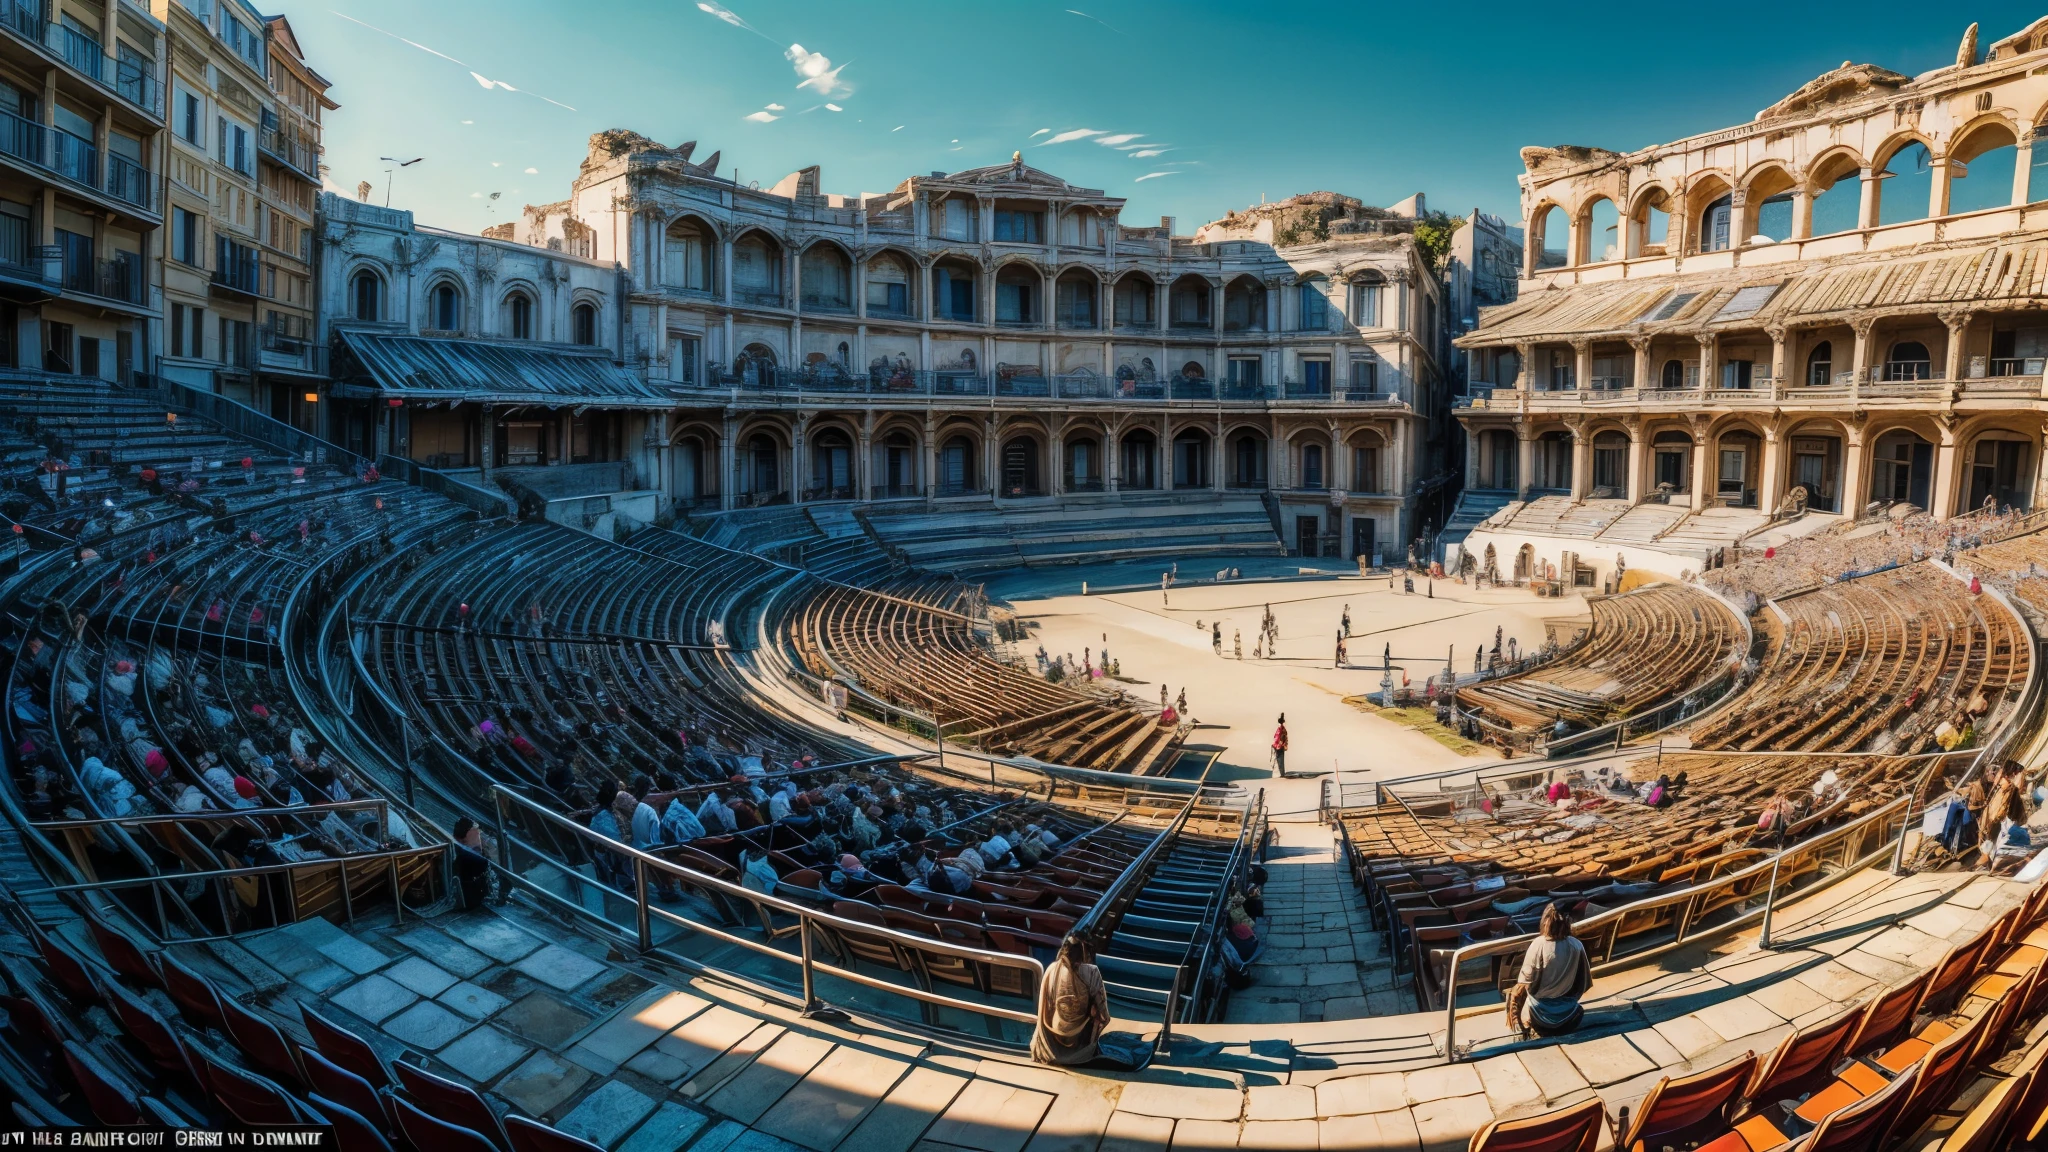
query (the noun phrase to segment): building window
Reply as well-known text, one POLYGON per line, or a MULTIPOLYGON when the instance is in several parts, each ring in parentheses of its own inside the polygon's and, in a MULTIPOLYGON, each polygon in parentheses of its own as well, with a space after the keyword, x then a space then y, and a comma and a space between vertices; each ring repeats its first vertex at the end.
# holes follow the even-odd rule
POLYGON ((582 303, 575 306, 573 313, 573 343, 584 346, 596 346, 598 342, 597 335, 597 310, 593 304, 582 303))
POLYGON ((974 277, 945 267, 940 267, 933 270, 933 307, 940 319, 972 323, 976 318, 974 277))
POLYGON ((1311 281, 1299 285, 1300 318, 1298 328, 1303 331, 1322 331, 1328 328, 1328 300, 1321 281, 1311 281))
POLYGON ((1311 444, 1303 447, 1301 451, 1301 487, 1309 489, 1321 489, 1325 487, 1324 474, 1324 452, 1320 445, 1311 444))
POLYGON ((1821 341, 1810 350, 1807 359, 1807 387, 1826 387, 1832 382, 1831 341, 1821 341))
POLYGON ((200 240, 200 214, 181 208, 173 208, 172 232, 173 258, 190 267, 200 267, 203 249, 200 240))
POLYGON ((1351 484, 1358 491, 1368 493, 1379 493, 1383 491, 1380 469, 1380 447, 1376 444, 1353 446, 1353 468, 1351 484))
POLYGON ((191 145, 203 149, 206 145, 203 128, 203 105, 199 96, 181 88, 178 92, 178 131, 180 136, 191 145))
POLYGON ((1302 383, 1303 391, 1308 394, 1319 395, 1328 395, 1331 385, 1331 362, 1326 358, 1305 358, 1301 360, 1302 383))
POLYGON ((1261 359, 1254 357, 1233 357, 1227 363, 1227 380, 1231 387, 1239 389, 1256 389, 1261 384, 1261 359))
POLYGON ((1375 283, 1354 286, 1353 293, 1355 323, 1358 328, 1372 328, 1381 326, 1380 316, 1383 286, 1375 283))
POLYGON ((994 241, 1036 244, 1042 243, 1041 214, 1036 212, 1002 209, 994 211, 994 241))
POLYGON ((1350 368, 1351 377, 1350 389, 1353 394, 1376 395, 1379 390, 1379 365, 1376 361, 1360 359, 1351 361, 1350 368))
POLYGON ((1036 323, 1038 319, 1036 312, 1038 285, 1034 283, 998 282, 996 289, 996 320, 1000 323, 1016 323, 1023 324, 1036 323))
POLYGON ((974 216, 975 205, 970 201, 956 198, 944 201, 942 205, 940 228, 941 236, 948 239, 971 241, 975 239, 974 216))
POLYGON ((1731 229, 1732 197, 1724 196, 1708 205, 1701 216, 1700 252, 1726 251, 1731 245, 1731 229))
POLYGON ((534 338, 533 309, 532 301, 526 295, 514 293, 508 300, 508 317, 507 330, 512 339, 529 340, 534 338))
POLYGON ((434 288, 432 301, 433 315, 432 327, 437 330, 449 332, 459 331, 461 327, 461 297, 454 285, 443 283, 434 288))
POLYGON ((1096 302, 1096 285, 1084 279, 1070 278, 1056 282, 1057 323, 1063 327, 1096 328, 1095 306, 1096 302))
POLYGON ((381 287, 380 282, 375 273, 365 270, 357 272, 352 281, 351 295, 353 302, 353 315, 355 319, 365 321, 379 320, 381 287))
POLYGON ((670 342, 670 379, 674 382, 693 385, 698 383, 699 341, 693 337, 672 336, 670 342))
POLYGON ((250 322, 222 317, 219 321, 220 352, 219 362, 230 367, 243 368, 250 366, 251 359, 249 344, 250 322))

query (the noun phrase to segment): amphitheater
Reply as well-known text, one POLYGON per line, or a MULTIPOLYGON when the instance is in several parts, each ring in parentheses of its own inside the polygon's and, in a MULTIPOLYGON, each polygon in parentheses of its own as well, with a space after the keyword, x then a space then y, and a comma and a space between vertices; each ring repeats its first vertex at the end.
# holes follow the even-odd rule
POLYGON ((356 457, 231 405, 54 377, 3 386, 11 543, 3 585, 7 688, 1 1085, 24 1126, 331 1124, 342 1148, 707 1150, 1681 1148, 2005 1148, 2037 1138, 2048 1099, 2048 888, 1954 858, 1924 828, 1940 799, 2004 760, 2037 763, 2048 519, 2022 516, 1839 518, 1768 556, 1744 553, 1703 579, 1580 598, 1243 556, 1126 562, 1110 539, 1079 568, 1015 570, 969 584, 862 524, 783 507, 728 513, 612 540, 515 516, 502 495, 356 457), (1142 1071, 1039 1065, 1027 1053, 1038 983, 1061 935, 1092 933, 1116 1028, 1157 1045, 1142 1071), (831 852, 914 838, 944 857, 1002 823, 1051 829, 1060 847, 1030 867, 982 872, 968 898, 885 881, 852 900, 825 885, 831 852), (1499 1007, 1543 906, 1569 908, 1596 967, 1582 1027, 1553 1040, 1511 1033, 1499 1007), (646 775, 662 820, 789 778, 820 804, 737 832, 626 844, 591 825, 600 785, 646 775), (1249 915, 1263 948, 1243 970, 1225 962, 1231 923, 1249 915), (493 877, 482 907, 459 907, 458 853, 493 877), (1286 776, 1265 756, 1275 710, 1294 714, 1286 776), (1635 784, 1683 775, 1664 804, 1641 803, 1635 784), (1052 681, 1038 667, 1084 648, 1083 672, 1052 681), (453 845, 458 818, 483 825, 482 855, 453 845), (847 784, 876 806, 833 824, 847 784), (1331 660, 1333 627, 1356 652, 1331 660))

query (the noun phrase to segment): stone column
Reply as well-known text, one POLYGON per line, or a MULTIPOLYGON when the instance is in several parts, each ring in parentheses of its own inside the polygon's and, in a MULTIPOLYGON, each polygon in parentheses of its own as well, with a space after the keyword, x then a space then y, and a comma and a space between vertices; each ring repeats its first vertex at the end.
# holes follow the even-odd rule
POLYGON ((806 449, 806 431, 811 414, 799 413, 792 428, 791 464, 789 469, 790 503, 795 506, 804 502, 809 470, 806 449))
POLYGON ((1050 472, 1046 479, 1048 492, 1056 497, 1066 493, 1065 477, 1066 463, 1064 453, 1064 420, 1052 432, 1050 439, 1051 457, 1050 472))
POLYGON ((1959 445, 1952 428, 1943 426, 1935 454, 1935 471, 1931 512, 1936 520, 1950 519, 1956 512, 1958 477, 1957 461, 1959 445))
POLYGON ((480 466, 484 485, 488 487, 494 466, 496 440, 495 423, 495 413, 492 405, 486 404, 480 408, 480 443, 481 451, 480 466))
POLYGON ((1842 498, 1843 514, 1855 518, 1869 499, 1866 471, 1866 449, 1861 423, 1850 422, 1847 427, 1842 498))
POLYGON ((1658 382, 1652 378, 1652 364, 1650 352, 1653 339, 1646 335, 1633 335, 1628 339, 1633 352, 1633 373, 1632 386, 1638 389, 1648 389, 1656 387, 1658 382))
POLYGON ((1971 314, 1966 312, 1945 314, 1941 318, 1947 330, 1947 344, 1944 362, 1944 378, 1951 388, 1959 387, 1964 376, 1966 341, 1971 314))
POLYGON ((1719 382, 1716 378, 1717 360, 1717 335, 1708 331, 1703 331, 1696 334, 1700 352, 1699 383, 1704 397, 1711 394, 1718 386, 1719 382))
POLYGON ((1212 436, 1211 457, 1211 490, 1220 494, 1226 489, 1225 474, 1224 421, 1222 413, 1219 408, 1214 432, 1212 436))
POLYGON ((924 416, 922 486, 927 499, 933 498, 938 491, 936 461, 937 454, 936 433, 936 420, 933 412, 928 409, 924 416))
MULTIPOLYGON (((721 299, 730 306, 734 301, 732 265, 733 253, 733 242, 729 236, 722 243, 720 266, 721 280, 721 299)), ((732 354, 732 349, 727 349, 728 359, 732 354)))
POLYGON ((1772 342, 1771 379, 1773 397, 1781 396, 1785 385, 1785 376, 1787 365, 1787 357, 1788 329, 1782 326, 1773 326, 1766 330, 1772 342))
POLYGON ((1851 321, 1854 338, 1852 355, 1850 387, 1852 400, 1859 396, 1861 385, 1867 380, 1874 319, 1859 316, 1851 321))
POLYGON ((1765 423, 1762 447, 1763 458, 1761 463, 1758 499, 1758 510, 1767 517, 1774 515, 1777 507, 1783 470, 1781 459, 1782 450, 1785 446, 1778 422, 1765 423))
POLYGON ((2018 205, 2030 203, 2031 190, 2030 185, 2031 153, 2035 142, 2032 127, 2022 128, 2022 133, 2017 143, 2015 158, 2015 169, 2010 203, 2018 205))
POLYGON ((1590 390, 1592 386, 1590 344, 1588 339, 1576 339, 1571 342, 1574 358, 1573 388, 1583 393, 1590 390))
POLYGON ((1859 172, 1859 188, 1858 229, 1868 229, 1876 226, 1878 213, 1879 183, 1872 168, 1866 167, 1859 172))
POLYGON ((873 442, 874 410, 870 408, 863 413, 863 421, 858 433, 855 464, 856 474, 856 498, 865 504, 872 499, 873 462, 872 458, 873 442))
POLYGON ((1465 457, 1464 486, 1467 491, 1480 487, 1480 455, 1482 442, 1481 433, 1468 425, 1464 425, 1465 457))
POLYGON ((1702 510, 1706 505, 1708 493, 1712 480, 1708 473, 1710 450, 1704 427, 1695 427, 1692 465, 1690 481, 1691 508, 1695 511, 1702 510))
POLYGON ((1627 486, 1626 497, 1634 504, 1639 504, 1647 497, 1649 486, 1645 468, 1649 454, 1645 436, 1645 430, 1639 419, 1628 426, 1629 441, 1625 479, 1627 486))
POLYGON ((735 495, 738 488, 738 461, 736 447, 736 415, 729 413, 725 416, 719 446, 719 497, 721 510, 731 510, 735 505, 735 495))
POLYGON ((1534 442, 1533 431, 1525 424, 1518 424, 1515 428, 1517 439, 1517 468, 1516 483, 1518 500, 1527 500, 1532 484, 1534 465, 1534 442))
POLYGON ((1341 429, 1334 420, 1328 423, 1330 442, 1330 457, 1326 470, 1326 481, 1328 488, 1347 492, 1352 486, 1351 470, 1341 429))
POLYGON ((1928 218, 1937 219, 1948 214, 1948 204, 1952 170, 1950 161, 1945 157, 1932 163, 1928 208, 1928 218))
POLYGON ((983 474, 984 488, 993 495, 1000 492, 998 429, 994 417, 990 416, 984 420, 983 461, 983 474))
POLYGON ((1106 429, 1103 442, 1104 459, 1103 466, 1106 491, 1112 494, 1119 492, 1121 479, 1120 424, 1106 429))
POLYGON ((1525 392, 1533 391, 1535 386, 1535 343, 1531 341, 1517 344, 1516 349, 1518 357, 1518 371, 1516 380, 1512 382, 1511 386, 1525 392))
POLYGON ((1586 499, 1589 489, 1591 440, 1582 424, 1572 427, 1572 469, 1570 495, 1574 503, 1581 502, 1586 499))
POLYGON ((1803 186, 1794 190, 1793 203, 1792 239, 1799 240, 1811 237, 1813 200, 1810 192, 1803 186))

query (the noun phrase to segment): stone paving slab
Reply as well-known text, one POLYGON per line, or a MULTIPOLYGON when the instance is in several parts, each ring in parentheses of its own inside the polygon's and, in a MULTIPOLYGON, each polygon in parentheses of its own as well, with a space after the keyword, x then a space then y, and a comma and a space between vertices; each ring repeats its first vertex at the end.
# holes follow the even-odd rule
POLYGON ((597 1087, 554 1125, 562 1131, 605 1148, 611 1147, 656 1109, 656 1101, 623 1082, 614 1080, 597 1087))
POLYGON ((848 1135, 835 1152, 904 1152, 915 1144, 924 1131, 951 1105, 961 1090, 970 1082, 969 1078, 930 1067, 913 1067, 848 1135))
POLYGON ((833 1149, 888 1094, 911 1066, 907 1062, 841 1044, 820 1060, 801 1080, 762 1114, 756 1127, 797 1144, 823 1152, 833 1149))
POLYGON ((1055 1097, 1051 1094, 980 1079, 968 1084, 926 1134, 926 1139, 987 1152, 1021 1152, 1055 1097))

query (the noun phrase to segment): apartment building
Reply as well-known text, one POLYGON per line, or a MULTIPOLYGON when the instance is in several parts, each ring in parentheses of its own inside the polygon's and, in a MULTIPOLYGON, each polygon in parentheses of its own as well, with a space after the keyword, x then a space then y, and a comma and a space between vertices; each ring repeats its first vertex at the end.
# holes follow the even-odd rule
POLYGON ((120 379, 146 366, 152 347, 161 212, 159 187, 165 122, 162 78, 166 36, 161 20, 127 0, 0 0, 0 367, 120 379))
POLYGON ((308 403, 317 404, 323 360, 309 333, 314 302, 311 267, 321 114, 336 107, 325 95, 327 82, 309 67, 287 21, 266 17, 244 0, 154 0, 168 35, 170 67, 162 355, 159 368, 166 377, 217 392, 287 420, 303 420, 308 403))
POLYGON ((1493 545, 1504 578, 1570 551, 1582 582, 1610 565, 1621 547, 1670 553, 1672 565, 1710 562, 1716 548, 1764 532, 1795 509, 1807 517, 1857 515, 1875 504, 1908 504, 1944 518, 1992 505, 2030 509, 2041 503, 2043 415, 2048 412, 2048 314, 2041 305, 2048 241, 2048 152, 2035 144, 2048 113, 2048 18, 1979 50, 1974 25, 1951 65, 1911 77, 1870 64, 1846 64, 1809 82, 1744 124, 1628 153, 1578 146, 1523 149, 1524 264, 1516 302, 1480 311, 1478 329, 1460 338, 1477 384, 1457 413, 1467 432, 1466 500, 1494 500, 1500 508, 1470 541, 1474 551, 1493 545))

